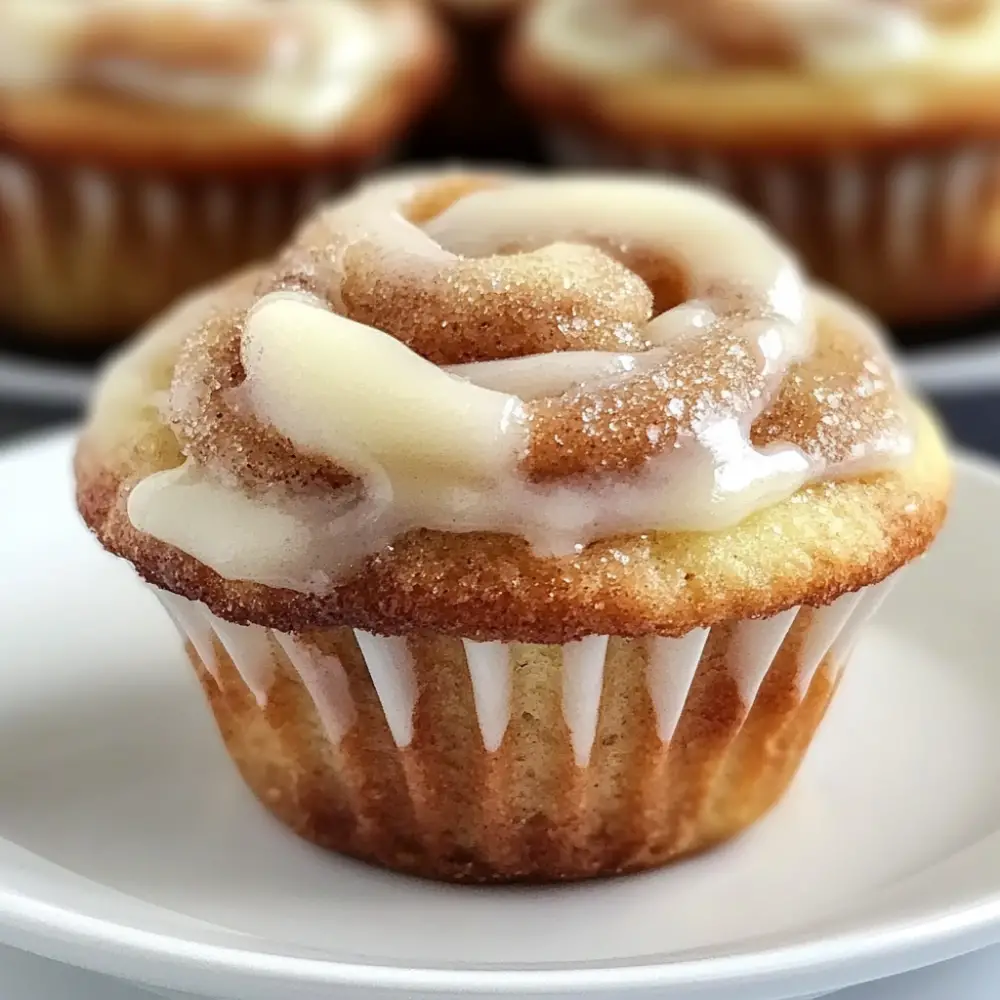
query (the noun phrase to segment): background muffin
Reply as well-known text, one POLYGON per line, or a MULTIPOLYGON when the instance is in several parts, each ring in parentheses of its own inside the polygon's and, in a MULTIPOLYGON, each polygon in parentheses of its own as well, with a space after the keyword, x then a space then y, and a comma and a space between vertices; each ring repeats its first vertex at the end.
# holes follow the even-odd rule
POLYGON ((417 0, 250 0, 118 3, 113 0, 13 0, 0 6, 0 318, 33 339, 97 341, 129 332, 181 293, 248 260, 268 254, 285 238, 301 213, 386 153, 439 89, 447 62, 443 40, 417 0))
POLYGON ((237 276, 170 312, 111 366, 98 392, 76 459, 79 510, 105 547, 133 562, 179 625, 229 751, 259 799, 301 835, 339 851, 415 874, 460 881, 567 880, 651 867, 733 836, 766 811, 788 786, 817 728, 858 634, 895 572, 929 546, 944 517, 950 477, 937 429, 903 390, 871 321, 837 298, 807 286, 787 249, 733 206, 688 186, 620 180, 434 174, 375 182, 313 217, 272 264, 237 276))
POLYGON ((921 321, 968 312, 1000 300, 1000 201, 996 147, 1000 85, 1000 6, 993 0, 915 0, 890 4, 859 0, 541 0, 526 19, 511 59, 512 80, 526 102, 547 124, 555 155, 561 162, 598 163, 683 173, 720 187, 765 215, 800 252, 811 270, 893 321, 921 321))

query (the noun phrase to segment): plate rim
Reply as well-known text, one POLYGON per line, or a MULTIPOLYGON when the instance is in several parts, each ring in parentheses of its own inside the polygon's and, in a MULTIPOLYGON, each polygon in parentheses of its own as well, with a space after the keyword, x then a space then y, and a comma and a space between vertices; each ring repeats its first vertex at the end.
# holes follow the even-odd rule
MULTIPOLYGON (((211 985, 227 977, 250 977, 259 982, 443 993, 502 994, 575 992, 588 993, 609 989, 636 990, 647 988, 718 988, 793 981, 809 973, 844 971, 851 966, 879 960, 882 969, 875 978, 932 964, 1000 941, 1000 882, 991 890, 971 900, 944 901, 917 917, 898 915, 877 926, 827 934, 809 929, 790 944, 761 948, 746 947, 722 957, 694 957, 667 961, 653 957, 559 966, 529 965, 508 970, 488 966, 420 967, 271 952, 199 941, 192 935, 147 930, 9 890, 0 883, 0 936, 4 943, 114 977, 123 960, 143 964, 165 988, 176 984, 180 968, 211 985)), ((46 450, 70 454, 80 426, 76 423, 32 433, 0 446, 0 481, 15 464, 46 450)), ((956 482, 970 477, 983 487, 1000 491, 1000 463, 961 448, 951 447, 956 482)), ((848 975, 837 988, 866 980, 848 975)))

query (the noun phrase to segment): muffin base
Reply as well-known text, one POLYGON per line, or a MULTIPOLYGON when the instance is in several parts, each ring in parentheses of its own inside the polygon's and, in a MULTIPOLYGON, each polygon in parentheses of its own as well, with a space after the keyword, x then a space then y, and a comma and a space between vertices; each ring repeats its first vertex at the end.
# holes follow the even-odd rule
POLYGON ((902 323, 968 315, 1000 301, 1000 148, 994 144, 960 144, 953 148, 926 147, 918 143, 874 151, 781 155, 761 151, 674 147, 670 143, 632 139, 602 139, 577 129, 561 128, 549 133, 548 147, 553 160, 564 166, 655 171, 690 178, 724 192, 767 220, 801 255, 811 273, 857 299, 886 320, 902 323))
POLYGON ((788 787, 826 710, 859 630, 885 594, 887 582, 840 598, 824 609, 794 608, 770 619, 726 623, 677 638, 620 639, 597 636, 560 646, 469 642, 431 633, 386 639, 344 627, 296 635, 223 622, 198 604, 158 591, 182 633, 228 751, 255 795, 294 832, 324 847, 401 872, 451 882, 545 882, 584 879, 652 868, 719 843, 739 833, 774 805, 788 787))

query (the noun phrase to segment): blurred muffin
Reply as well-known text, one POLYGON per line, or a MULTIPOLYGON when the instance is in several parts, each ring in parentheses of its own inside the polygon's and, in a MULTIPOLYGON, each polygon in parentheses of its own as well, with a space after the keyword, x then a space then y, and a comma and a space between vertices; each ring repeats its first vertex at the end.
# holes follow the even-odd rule
POLYGON ((129 332, 184 291, 276 248, 304 211, 386 153, 440 88, 446 63, 444 42, 417 0, 50 0, 10 0, 0 5, 0 319, 36 342, 99 342, 129 332))
POLYGON ((803 758, 861 629, 896 572, 929 546, 945 515, 950 473, 937 429, 901 386, 875 327, 845 302, 806 285, 791 254, 739 209, 693 188, 649 180, 433 174, 378 180, 313 217, 271 265, 240 274, 169 312, 109 367, 97 393, 76 459, 79 510, 104 547, 134 563, 177 623, 230 753, 259 799, 296 832, 324 846, 403 871, 459 882, 574 879, 649 868, 733 836, 779 799, 803 758))
POLYGON ((413 145, 416 158, 424 160, 457 157, 484 159, 496 162, 539 161, 540 151, 536 128, 522 107, 513 101, 502 79, 502 50, 517 16, 526 5, 526 0, 435 0, 435 4, 451 31, 457 55, 456 83, 425 122, 413 145))
POLYGON ((1000 300, 1000 176, 996 140, 1000 127, 1000 5, 995 0, 540 0, 526 19, 510 57, 513 84, 546 125, 553 155, 564 164, 629 166, 697 177, 730 193, 763 215, 798 249, 810 270, 893 321, 926 320, 970 312, 1000 300))

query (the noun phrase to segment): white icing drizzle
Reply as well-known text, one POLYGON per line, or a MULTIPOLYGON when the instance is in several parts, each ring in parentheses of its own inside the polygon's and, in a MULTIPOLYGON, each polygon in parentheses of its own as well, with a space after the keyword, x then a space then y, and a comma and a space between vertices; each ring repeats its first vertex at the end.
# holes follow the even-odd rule
MULTIPOLYGON (((428 237, 453 254, 483 258, 515 245, 522 252, 538 252, 543 261, 559 253, 565 243, 599 236, 612 244, 642 246, 677 262, 690 279, 688 310, 692 304, 703 308, 706 323, 730 311, 732 290, 739 286, 784 324, 777 331, 784 350, 794 355, 808 348, 807 295, 800 271, 787 251, 749 216, 708 192, 682 184, 604 177, 563 178, 559 181, 522 179, 506 187, 473 193, 458 200, 424 226, 428 237)), ((651 342, 665 345, 688 329, 670 310, 652 321, 645 332, 651 342)))
POLYGON ((222 684, 215 646, 215 634, 208 611, 204 606, 163 590, 155 590, 156 595, 179 630, 191 644, 202 664, 218 684, 222 684))
POLYGON ((500 748, 510 720, 510 710, 512 675, 509 644, 499 642, 477 642, 470 640, 463 640, 473 692, 474 701, 484 746, 488 752, 495 752, 500 748))
POLYGON ((647 682, 656 715, 658 734, 663 744, 670 744, 681 716, 710 632, 709 628, 698 628, 678 638, 653 637, 647 640, 647 682))
MULTIPOLYGON (((689 278, 690 300, 653 318, 642 332, 653 348, 636 354, 581 350, 440 368, 383 331, 344 318, 302 293, 266 294, 251 311, 242 334, 241 357, 247 379, 232 397, 306 453, 323 455, 358 478, 362 486, 319 497, 273 490, 265 496, 249 494, 216 471, 190 464, 146 478, 130 494, 129 513, 135 527, 194 556, 225 577, 320 592, 371 554, 412 528, 521 534, 542 554, 565 554, 613 533, 724 529, 828 471, 820 460, 781 443, 759 449, 750 444, 750 425, 767 400, 770 388, 740 417, 710 414, 632 476, 539 484, 526 480, 516 468, 527 446, 526 404, 541 395, 555 396, 576 386, 594 390, 666 364, 683 338, 717 329, 737 335, 768 385, 776 388, 788 367, 811 351, 814 309, 849 314, 828 296, 809 295, 801 274, 785 250, 744 213, 698 188, 631 179, 582 177, 558 181, 525 180, 461 198, 421 228, 407 221, 401 208, 421 183, 413 178, 373 184, 327 213, 326 222, 346 243, 373 241, 402 266, 428 277, 445 274, 457 261, 517 246, 520 258, 548 269, 570 265, 588 238, 647 249, 677 263, 689 278)), ((873 463, 889 462, 890 441, 880 440, 873 463)))
POLYGON ((321 722, 331 742, 336 745, 353 726, 357 717, 357 711, 351 693, 347 675, 338 656, 325 653, 294 635, 273 631, 273 636, 297 673, 312 699, 321 722))
POLYGON ((804 698, 808 691, 815 673, 823 659, 827 654, 864 597, 866 591, 862 590, 855 593, 845 594, 830 605, 813 610, 810 626, 798 655, 798 671, 796 677, 800 698, 804 698))
POLYGON ((591 636, 579 641, 566 644, 562 647, 563 675, 563 712, 569 731, 576 765, 582 769, 588 765, 598 727, 601 696, 603 688, 605 659, 609 640, 609 636, 591 636))
POLYGON ((153 537, 166 539, 183 551, 202 554, 199 558, 227 579, 288 580, 289 568, 307 564, 310 557, 320 554, 311 544, 309 521, 284 505, 261 502, 239 490, 210 479, 194 463, 188 462, 178 468, 155 474, 138 483, 129 496, 128 509, 134 523, 153 537))
POLYGON ((418 694, 418 687, 412 658, 405 637, 380 637, 356 628, 354 633, 376 691, 381 702, 387 723, 396 745, 401 748, 409 747, 413 738, 414 715, 418 694))
MULTIPOLYGON (((939 28, 910 6, 885 0, 752 0, 754 17, 761 18, 791 44, 797 58, 799 72, 845 76, 909 66, 939 68, 964 75, 996 72, 996 51, 1000 40, 1000 5, 994 3, 966 26, 939 28)), ((665 70, 716 71, 726 66, 726 55, 713 38, 709 11, 701 12, 706 22, 696 27, 668 9, 641 11, 624 0, 539 0, 527 12, 525 33, 531 45, 553 63, 599 76, 622 77, 665 70)), ((720 18, 739 17, 741 12, 725 6, 716 14, 720 18)), ((738 67, 743 76, 768 67, 766 53, 760 67, 738 67)))
POLYGON ((9 0, 0 6, 0 88, 13 89, 47 86, 96 85, 143 100, 182 107, 220 109, 306 131, 340 121, 390 72, 412 42, 412 21, 363 0, 281 0, 135 0, 123 5, 117 0, 9 0), (125 48, 119 55, 92 60, 78 55, 76 47, 99 17, 136 18, 135 30, 140 31, 142 11, 129 12, 129 6, 156 13, 184 9, 184 30, 216 33, 225 30, 237 33, 259 30, 262 20, 274 37, 256 69, 220 67, 216 69, 160 63, 148 51, 134 55, 125 48))
POLYGON ((267 630, 257 625, 243 625, 227 622, 209 613, 213 627, 230 658, 261 708, 266 707, 270 688, 273 682, 275 668, 273 650, 267 630))
POLYGON ((799 612, 799 607, 794 607, 767 619, 742 621, 734 626, 733 636, 728 658, 728 666, 736 683, 745 710, 748 714, 757 696, 760 686, 799 612))

